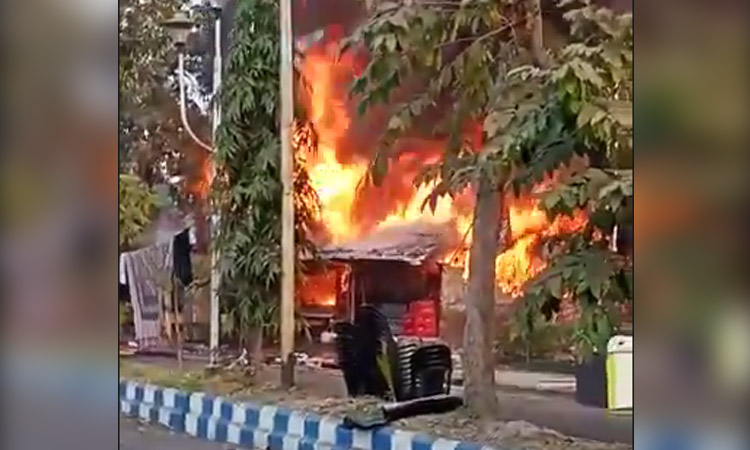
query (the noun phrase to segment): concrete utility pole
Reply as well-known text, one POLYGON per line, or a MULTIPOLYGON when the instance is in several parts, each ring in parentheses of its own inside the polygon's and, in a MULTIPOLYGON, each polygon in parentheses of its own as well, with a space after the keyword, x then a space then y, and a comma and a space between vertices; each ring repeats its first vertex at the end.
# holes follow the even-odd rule
POLYGON ((293 157, 291 141, 293 118, 293 78, 291 0, 280 0, 280 96, 280 136, 282 196, 282 229, 281 246, 282 256, 280 321, 281 343, 281 385, 288 388, 294 385, 294 367, 295 363, 294 352, 295 327, 294 276, 294 215, 293 192, 293 157))
MULTIPOLYGON (((211 216, 210 225, 212 232, 210 294, 210 359, 209 366, 215 367, 218 362, 220 339, 220 314, 219 295, 221 271, 219 264, 221 258, 217 244, 220 217, 219 212, 210 207, 211 216)), ((218 95, 222 80, 221 25, 221 13, 222 1, 212 7, 214 18, 214 44, 213 67, 212 118, 212 140, 215 152, 217 142, 217 134, 221 121, 221 109, 218 95)), ((216 174, 216 164, 215 161, 212 165, 212 181, 216 174)))

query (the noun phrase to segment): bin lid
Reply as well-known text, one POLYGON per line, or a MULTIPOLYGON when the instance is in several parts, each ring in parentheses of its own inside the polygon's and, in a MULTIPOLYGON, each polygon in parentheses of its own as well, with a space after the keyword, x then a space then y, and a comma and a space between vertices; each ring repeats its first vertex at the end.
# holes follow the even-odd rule
POLYGON ((633 336, 617 335, 611 338, 608 343, 607 348, 607 353, 632 353, 633 349, 633 336))

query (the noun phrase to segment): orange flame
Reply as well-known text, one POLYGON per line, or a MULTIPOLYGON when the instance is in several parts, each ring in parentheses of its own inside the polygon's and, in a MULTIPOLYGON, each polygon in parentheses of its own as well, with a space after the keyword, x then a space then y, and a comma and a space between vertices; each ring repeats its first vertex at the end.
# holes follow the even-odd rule
POLYGON ((309 86, 301 85, 301 92, 307 95, 306 103, 309 123, 313 124, 317 137, 317 148, 304 148, 296 150, 306 152, 304 159, 312 187, 316 190, 321 204, 321 217, 334 241, 355 237, 358 233, 358 228, 352 220, 353 197, 359 183, 367 171, 367 161, 359 161, 349 164, 343 164, 338 161, 336 150, 338 141, 345 137, 350 123, 348 112, 341 93, 335 91, 337 76, 350 74, 352 65, 351 56, 336 63, 337 47, 331 44, 310 48, 304 59, 301 69, 302 79, 310 82, 309 86))
POLYGON ((550 223, 545 212, 539 207, 538 200, 528 197, 523 197, 512 200, 508 210, 509 216, 509 223, 512 245, 496 258, 496 277, 503 292, 515 297, 520 296, 525 283, 546 268, 547 263, 543 256, 539 254, 541 241, 545 238, 578 232, 584 228, 587 222, 585 211, 577 210, 572 217, 564 216, 558 216, 550 223))
POLYGON ((317 306, 332 307, 336 305, 336 290, 337 286, 338 272, 334 270, 330 270, 325 272, 313 275, 309 275, 302 277, 299 292, 301 293, 300 298, 302 305, 307 306, 317 306))
MULTIPOLYGON (((461 202, 447 195, 437 200, 434 211, 422 207, 434 187, 434 183, 414 188, 414 182, 421 168, 440 159, 444 146, 442 141, 410 138, 398 140, 394 146, 395 156, 389 162, 388 174, 380 187, 374 187, 365 183, 370 161, 375 147, 374 142, 362 137, 361 128, 369 128, 365 117, 354 121, 352 107, 356 102, 350 99, 348 90, 355 75, 362 67, 362 58, 350 51, 339 56, 337 43, 331 41, 320 43, 307 51, 300 67, 302 81, 299 89, 309 122, 318 136, 316 148, 299 147, 295 150, 304 152, 304 161, 313 187, 317 192, 321 205, 321 219, 328 231, 330 240, 335 243, 362 236, 374 229, 418 221, 452 222, 460 236, 466 236, 463 248, 446 257, 446 264, 466 266, 468 247, 471 241, 472 201, 461 202)), ((581 210, 572 217, 559 217, 550 223, 534 196, 507 199, 512 246, 496 258, 497 283, 505 293, 515 297, 520 294, 524 283, 544 269, 546 263, 538 248, 543 238, 580 230, 586 223, 586 216, 581 210)), ((479 148, 477 136, 472 129, 471 141, 479 148)))
POLYGON ((326 224, 332 241, 337 242, 358 237, 376 228, 424 220, 443 222, 453 220, 456 212, 449 198, 438 199, 434 212, 422 207, 435 184, 413 188, 413 182, 422 167, 431 160, 435 162, 442 149, 442 142, 423 139, 403 139, 397 145, 401 153, 390 162, 389 176, 383 186, 375 187, 366 182, 371 155, 360 151, 368 146, 372 148, 372 142, 358 142, 352 138, 351 103, 348 96, 348 86, 362 63, 356 54, 349 52, 339 55, 336 42, 326 42, 308 49, 300 69, 302 76, 301 91, 309 122, 313 125, 317 135, 317 149, 304 148, 306 168, 320 201, 322 221, 326 224))

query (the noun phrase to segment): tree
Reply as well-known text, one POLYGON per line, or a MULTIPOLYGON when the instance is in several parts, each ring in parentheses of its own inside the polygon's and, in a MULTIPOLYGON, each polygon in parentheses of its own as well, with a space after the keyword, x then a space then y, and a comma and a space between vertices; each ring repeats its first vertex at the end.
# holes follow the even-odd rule
MULTIPOLYGON (((166 164, 169 175, 188 172, 192 176, 186 156, 192 153, 205 151, 197 146, 184 134, 179 114, 175 77, 177 53, 164 28, 163 21, 173 16, 184 4, 185 0, 124 0, 119 3, 119 94, 120 172, 135 173, 150 185, 163 181, 162 166, 166 164)), ((187 47, 187 68, 189 73, 199 72, 203 51, 199 37, 193 36, 187 47)), ((207 122, 195 107, 188 105, 188 116, 200 135, 207 135, 209 131, 207 122)), ((196 78, 200 89, 209 83, 200 76, 196 78)), ((198 14, 199 21, 205 21, 205 14, 198 14)))
POLYGON ((548 319, 567 296, 579 305, 580 314, 575 335, 579 358, 585 359, 592 354, 605 352, 607 342, 614 332, 621 305, 633 301, 633 280, 632 257, 627 252, 615 251, 611 244, 616 227, 633 226, 632 143, 632 15, 619 15, 584 3, 584 7, 567 12, 566 17, 570 22, 573 41, 561 51, 554 68, 543 73, 545 88, 556 102, 561 113, 563 134, 568 136, 573 149, 536 152, 534 159, 516 180, 521 184, 539 180, 554 168, 559 157, 564 164, 576 152, 589 158, 589 167, 551 187, 543 196, 541 204, 552 220, 559 215, 570 215, 576 210, 585 210, 590 220, 581 233, 550 240, 544 243, 550 262, 547 268, 527 283, 521 309, 522 323, 532 326, 534 317, 541 316, 548 319))
POLYGON ((127 0, 119 3, 119 95, 120 167, 121 171, 136 173, 150 184, 155 176, 156 163, 171 149, 179 148, 178 141, 179 117, 176 113, 175 100, 171 93, 168 78, 174 65, 175 55, 168 37, 161 23, 173 15, 182 4, 182 0, 158 0, 143 2, 127 0))
MULTIPOLYGON (((622 122, 612 111, 610 100, 627 91, 628 66, 632 60, 632 20, 626 16, 618 16, 583 1, 565 15, 570 21, 573 42, 555 54, 539 51, 538 2, 475 0, 438 2, 428 1, 398 3, 386 2, 376 5, 370 18, 350 35, 344 49, 363 44, 370 57, 370 63, 352 87, 353 94, 359 95, 361 114, 374 105, 391 103, 391 117, 371 166, 371 178, 376 185, 386 175, 395 139, 418 128, 424 131, 425 117, 436 117, 426 131, 448 137, 442 161, 427 167, 418 182, 438 181, 427 203, 433 207, 439 196, 455 194, 474 184, 476 196, 468 292, 465 337, 466 400, 470 408, 483 417, 491 416, 498 405, 494 393, 493 344, 495 261, 499 231, 507 214, 500 203, 501 194, 512 188, 518 194, 571 161, 574 155, 606 156, 625 141, 622 122), (426 88, 406 93, 400 87, 413 79, 426 88), (470 139, 465 129, 481 125, 481 139, 470 139), (408 99, 393 102, 396 93, 408 99)), ((559 6, 566 9, 574 2, 563 0, 559 6)))
POLYGON ((151 222, 157 206, 157 199, 155 193, 144 183, 137 177, 133 175, 119 174, 119 245, 121 249, 128 249, 151 222))
MULTIPOLYGON (((190 209, 195 218, 197 230, 197 247, 199 252, 206 251, 208 236, 207 218, 209 211, 206 174, 210 154, 185 134, 180 118, 176 78, 177 53, 164 28, 163 21, 170 18, 185 4, 185 0, 124 0, 119 3, 119 138, 119 172, 136 174, 149 185, 166 182, 171 175, 182 175, 185 181, 176 189, 178 204, 190 209)), ((206 37, 211 35, 209 13, 193 8, 202 32, 191 36, 186 47, 186 68, 190 79, 194 73, 198 90, 205 95, 211 80, 200 65, 212 59, 204 57, 211 46, 206 37)), ((208 120, 192 102, 188 102, 187 113, 188 119, 198 135, 206 142, 210 133, 208 120)))
MULTIPOLYGON (((279 35, 278 4, 270 0, 244 1, 238 3, 233 27, 232 46, 229 51, 221 94, 223 117, 218 136, 217 158, 218 170, 214 188, 221 217, 218 244, 221 256, 221 304, 227 306, 224 330, 238 332, 254 361, 258 361, 264 332, 275 329, 280 292, 281 182, 278 104, 279 100, 279 35)), ((295 197, 295 238, 298 258, 315 253, 307 233, 316 217, 317 199, 300 164, 296 166, 294 175, 295 197)))

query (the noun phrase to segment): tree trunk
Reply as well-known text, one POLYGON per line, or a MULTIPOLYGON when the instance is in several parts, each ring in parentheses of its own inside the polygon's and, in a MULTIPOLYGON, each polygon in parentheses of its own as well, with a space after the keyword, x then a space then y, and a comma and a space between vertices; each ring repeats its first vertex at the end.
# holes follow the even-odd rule
POLYGON ((469 278, 466 296, 466 320, 464 332, 464 349, 465 397, 468 407, 481 418, 491 418, 496 414, 498 404, 495 392, 494 367, 494 346, 495 262, 498 248, 499 218, 501 207, 501 196, 486 174, 482 174, 478 183, 473 230, 473 237, 469 263, 469 278))
POLYGON ((247 351, 251 366, 257 367, 263 363, 263 330, 262 326, 253 326, 248 330, 247 337, 245 340, 245 348, 247 351))
POLYGON ((207 255, 210 246, 211 238, 211 234, 209 222, 210 216, 210 206, 209 201, 201 196, 195 200, 197 201, 193 210, 195 227, 195 233, 196 237, 195 248, 196 253, 202 255, 207 255))
POLYGON ((530 34, 529 45, 532 54, 536 64, 542 67, 546 67, 548 63, 547 55, 544 50, 543 29, 543 19, 541 5, 541 0, 527 0, 527 15, 528 13, 527 26, 530 34))
POLYGON ((182 331, 182 326, 183 322, 177 296, 173 294, 172 300, 172 304, 174 313, 175 321, 176 336, 177 346, 177 352, 178 366, 180 370, 183 368, 184 342, 184 337, 182 331))

